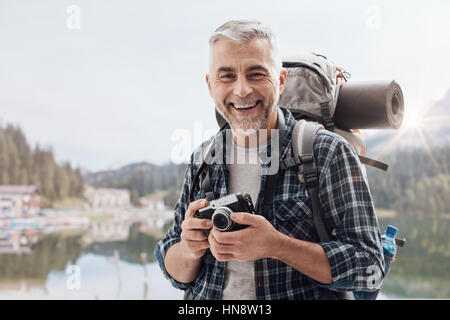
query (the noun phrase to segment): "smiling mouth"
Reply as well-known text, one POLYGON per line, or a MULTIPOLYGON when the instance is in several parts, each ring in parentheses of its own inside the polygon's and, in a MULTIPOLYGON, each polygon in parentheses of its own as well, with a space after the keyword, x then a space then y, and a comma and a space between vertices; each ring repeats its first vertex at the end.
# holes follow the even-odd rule
POLYGON ((245 104, 239 105, 231 103, 229 105, 234 109, 240 112, 244 111, 248 111, 254 109, 261 101, 259 100, 252 104, 245 104))

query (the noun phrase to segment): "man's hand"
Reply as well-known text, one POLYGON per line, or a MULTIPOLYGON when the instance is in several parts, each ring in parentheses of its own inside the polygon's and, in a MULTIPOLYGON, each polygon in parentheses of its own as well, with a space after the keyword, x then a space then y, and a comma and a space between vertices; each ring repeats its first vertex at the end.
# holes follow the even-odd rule
POLYGON ((272 256, 273 252, 277 250, 280 234, 267 219, 260 215, 255 215, 244 212, 233 212, 230 216, 234 222, 250 226, 241 230, 229 232, 221 232, 215 228, 211 231, 208 239, 211 251, 217 260, 222 261, 229 261, 233 260, 244 261, 251 261, 272 256))
POLYGON ((208 201, 204 199, 200 199, 190 203, 187 211, 185 215, 185 218, 181 225, 182 232, 181 237, 182 241, 181 242, 185 250, 183 250, 186 258, 194 259, 198 259, 202 257, 205 253, 207 248, 209 248, 209 243, 207 238, 205 234, 204 235, 204 230, 212 228, 212 224, 211 220, 207 219, 200 219, 194 217, 195 212, 202 208, 207 206, 208 201))

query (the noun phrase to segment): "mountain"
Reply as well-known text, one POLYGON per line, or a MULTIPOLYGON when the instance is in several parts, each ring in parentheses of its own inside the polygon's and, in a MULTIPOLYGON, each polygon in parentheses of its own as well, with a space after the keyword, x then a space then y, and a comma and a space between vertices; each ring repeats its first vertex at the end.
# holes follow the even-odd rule
POLYGON ((21 127, 8 123, 4 124, 0 123, 0 185, 33 185, 37 187, 41 196, 41 207, 49 207, 53 206, 54 202, 68 198, 82 197, 84 181, 80 168, 73 168, 69 162, 58 164, 56 161, 53 152, 51 148, 42 148, 38 144, 33 148, 28 141, 21 127))
MULTIPOLYGON (((450 90, 448 90, 445 96, 440 100, 431 103, 416 114, 407 115, 414 121, 404 122, 399 130, 385 130, 374 132, 369 136, 365 138, 366 142, 366 148, 368 151, 368 156, 379 155, 383 155, 396 150, 401 150, 414 148, 425 149, 442 146, 450 144, 450 90)), ((404 113, 408 112, 407 105, 404 113)))
POLYGON ((91 185, 95 187, 125 188, 130 190, 133 203, 137 203, 139 197, 152 193, 158 190, 167 190, 181 185, 185 168, 185 165, 176 165, 172 163, 161 165, 157 165, 146 162, 141 162, 123 166, 118 169, 108 170, 97 172, 85 172, 85 180, 91 185))
POLYGON ((432 146, 426 150, 417 148, 413 149, 400 149, 385 155, 382 159, 389 164, 389 168, 387 172, 367 166, 366 167, 369 183, 374 202, 377 208, 391 209, 400 212, 404 215, 408 215, 419 211, 424 215, 438 215, 445 214, 450 212, 450 197, 448 197, 450 190, 450 144, 443 146, 432 146))
MULTIPOLYGON (((375 169, 367 169, 371 179, 376 182, 371 184, 376 201, 382 208, 405 208, 405 203, 399 204, 398 199, 404 199, 406 195, 403 191, 408 190, 410 196, 419 194, 418 189, 407 189, 418 185, 422 187, 427 185, 446 186, 448 182, 448 176, 449 168, 443 165, 450 159, 450 95, 450 89, 444 98, 431 104, 421 112, 415 123, 404 123, 399 130, 388 130, 372 131, 370 135, 365 137, 368 156, 387 162, 390 167, 388 174, 375 169), (428 178, 436 179, 432 181, 425 180, 428 178), (419 166, 422 173, 418 174, 419 166), (396 186, 392 190, 389 186, 396 186)), ((99 172, 85 172, 84 175, 87 182, 96 187, 105 187, 126 188, 131 191, 133 204, 138 202, 138 198, 159 190, 168 190, 165 200, 167 205, 172 206, 178 198, 185 168, 185 165, 166 164, 162 165, 156 165, 145 162, 141 162, 99 172)), ((439 204, 438 208, 445 207, 439 204)))

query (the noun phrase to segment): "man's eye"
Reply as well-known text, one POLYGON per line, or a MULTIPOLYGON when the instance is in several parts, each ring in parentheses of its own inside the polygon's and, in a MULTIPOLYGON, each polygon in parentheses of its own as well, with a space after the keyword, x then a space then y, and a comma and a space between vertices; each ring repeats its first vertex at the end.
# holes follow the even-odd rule
POLYGON ((232 74, 224 74, 220 76, 220 79, 225 80, 229 80, 234 79, 234 75, 232 74))
POLYGON ((251 79, 260 79, 260 78, 264 77, 265 74, 261 73, 252 73, 247 76, 251 79))

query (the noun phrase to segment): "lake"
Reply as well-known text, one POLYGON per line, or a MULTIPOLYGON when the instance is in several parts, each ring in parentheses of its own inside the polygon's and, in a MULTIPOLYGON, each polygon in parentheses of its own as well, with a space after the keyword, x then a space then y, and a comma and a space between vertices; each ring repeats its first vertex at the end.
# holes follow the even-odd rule
MULTIPOLYGON (((128 239, 119 241, 86 242, 86 230, 69 230, 40 235, 30 252, 21 254, 0 254, 0 299, 131 299, 135 300, 170 299, 182 299, 183 292, 172 287, 162 274, 153 255, 153 251, 160 236, 142 231, 139 225, 132 225, 128 234, 128 239)), ((399 249, 398 256, 384 285, 380 299, 437 298, 449 298, 449 274, 450 270, 447 233, 448 221, 439 223, 423 221, 415 223, 403 223, 399 226, 400 230, 399 234, 408 237, 406 246, 399 249)), ((393 221, 380 221, 382 228, 393 221)))

